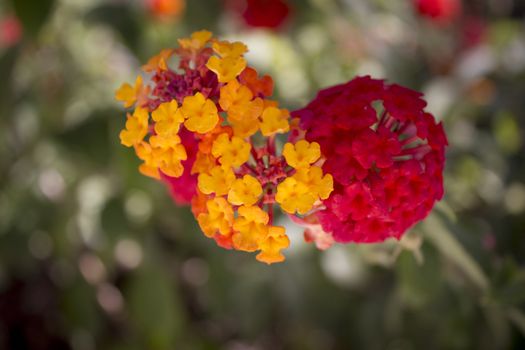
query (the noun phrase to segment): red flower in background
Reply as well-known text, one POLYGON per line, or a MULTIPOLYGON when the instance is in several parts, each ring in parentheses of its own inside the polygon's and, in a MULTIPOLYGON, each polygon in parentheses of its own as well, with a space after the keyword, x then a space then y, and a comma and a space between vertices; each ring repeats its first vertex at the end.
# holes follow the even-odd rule
POLYGON ((482 43, 487 39, 488 31, 488 24, 483 18, 474 16, 467 16, 462 20, 461 35, 461 47, 465 49, 471 48, 476 46, 482 43))
POLYGON ((251 27, 275 29, 283 25, 289 15, 291 10, 289 4, 284 0, 226 0, 226 6, 233 12, 238 14, 246 25, 251 27))
POLYGON ((294 117, 299 117, 308 141, 319 143, 325 160, 322 170, 334 176, 334 191, 330 197, 323 201, 325 208, 315 213, 323 229, 332 234, 337 242, 378 242, 390 237, 400 238, 407 229, 428 215, 435 202, 443 197, 443 183, 444 151, 447 141, 441 123, 436 123, 432 115, 423 111, 426 104, 421 94, 398 85, 387 85, 382 80, 360 77, 347 83, 322 90, 308 106, 293 113, 294 117))
POLYGON ((436 23, 445 24, 450 22, 455 19, 460 15, 462 11, 462 7, 461 0, 414 0, 414 5, 416 10, 420 15, 429 19, 436 23))
POLYGON ((179 17, 185 8, 185 0, 146 0, 146 4, 149 11, 155 16, 161 19, 168 20, 173 19, 179 17))
POLYGON ((23 32, 22 27, 17 17, 11 15, 0 19, 0 47, 8 47, 16 44, 21 39, 23 32))

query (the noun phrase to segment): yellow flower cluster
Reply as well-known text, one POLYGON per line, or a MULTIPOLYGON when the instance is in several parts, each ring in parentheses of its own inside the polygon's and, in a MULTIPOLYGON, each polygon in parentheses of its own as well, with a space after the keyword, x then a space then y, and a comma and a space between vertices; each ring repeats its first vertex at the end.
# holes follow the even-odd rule
MULTIPOLYGON (((194 88, 202 82, 195 81, 186 92, 176 98, 171 95, 159 95, 165 91, 157 87, 152 91, 144 84, 141 76, 137 77, 134 85, 124 84, 116 91, 116 99, 123 102, 126 108, 136 107, 133 112, 128 113, 125 128, 120 134, 121 144, 134 148, 138 157, 143 161, 139 169, 145 175, 160 179, 163 174, 170 177, 193 176, 197 178, 196 194, 192 201, 192 210, 204 234, 224 247, 250 252, 258 251, 257 260, 270 264, 285 260, 282 251, 291 244, 283 227, 273 225, 273 206, 276 202, 289 214, 306 214, 321 200, 327 198, 333 189, 332 177, 316 165, 321 157, 320 145, 302 140, 295 143, 285 143, 282 155, 276 154, 275 135, 290 132, 290 113, 268 98, 272 94, 273 80, 267 76, 260 78, 255 70, 248 66, 244 55, 248 49, 243 43, 214 40, 208 30, 192 33, 191 38, 179 39, 180 48, 163 50, 142 67, 145 72, 156 74, 157 80, 168 79, 178 73, 170 70, 169 59, 176 53, 181 59, 180 67, 182 71, 192 71, 191 78, 198 72, 202 77, 211 71, 216 74, 215 88, 194 88), (192 165, 191 169, 184 169, 185 160, 192 165), (187 142, 187 135, 191 135, 191 146, 187 142), (257 143, 261 138, 266 141, 257 143)), ((187 84, 180 88, 187 89, 187 84)))
POLYGON ((284 260, 281 250, 289 246, 289 241, 283 228, 272 226, 269 222, 269 214, 261 209, 261 201, 264 192, 263 185, 257 177, 247 174, 240 176, 236 175, 246 168, 253 166, 254 159, 250 158, 252 147, 246 139, 225 132, 217 134, 210 149, 199 150, 201 160, 211 155, 211 160, 208 167, 200 167, 198 178, 198 189, 202 195, 206 195, 205 206, 197 216, 200 227, 207 236, 212 237, 219 235, 224 239, 230 240, 232 245, 235 249, 249 252, 261 251, 257 256, 258 260, 268 263, 278 262, 284 260), (202 152, 209 151, 208 155, 202 152))
POLYGON ((146 140, 150 127, 150 114, 147 109, 138 106, 132 115, 128 115, 125 129, 120 133, 121 143, 126 146, 135 148, 138 157, 144 162, 138 169, 145 175, 160 179, 159 170, 166 175, 173 177, 180 177, 184 170, 181 162, 187 159, 186 151, 178 134, 181 124, 191 131, 202 134, 210 131, 215 128, 219 121, 218 111, 213 101, 206 99, 201 93, 197 93, 193 96, 189 96, 184 99, 183 104, 179 107, 176 100, 160 104, 151 114, 154 133, 146 140))
MULTIPOLYGON (((145 105, 148 101, 149 87, 143 85, 142 77, 138 75, 134 86, 125 83, 116 92, 116 99, 123 102, 126 108, 137 106, 133 114, 128 114, 125 129, 120 132, 121 143, 128 147, 134 147, 137 155, 143 162, 138 169, 145 175, 160 179, 160 172, 172 177, 180 177, 185 170, 181 162, 187 159, 186 150, 178 134, 182 123, 187 130, 200 134, 204 134, 214 129, 219 121, 218 110, 215 103, 199 92, 192 96, 185 97, 180 107, 175 99, 162 103, 150 113, 145 105)), ((202 49, 211 39, 211 33, 207 31, 193 33, 191 38, 179 40, 182 48, 195 51, 202 49)), ((171 49, 161 50, 158 55, 150 59, 147 64, 142 67, 145 72, 168 69, 167 61, 176 50, 171 49)))
POLYGON ((146 141, 145 138, 148 135, 150 114, 147 109, 141 107, 137 107, 132 115, 128 115, 125 129, 121 131, 120 135, 121 143, 126 146, 130 147, 134 147, 138 157, 144 162, 138 169, 145 175, 156 178, 160 178, 159 170, 170 176, 177 177, 181 175, 184 170, 180 161, 186 160, 187 156, 185 148, 181 143, 180 137, 177 135, 180 125, 184 120, 176 101, 171 101, 160 105, 156 110, 151 113, 151 117, 155 122, 154 130, 155 134, 146 141))
POLYGON ((224 113, 224 119, 230 127, 217 127, 221 132, 213 133, 207 142, 211 141, 211 147, 200 147, 192 170, 198 174, 198 188, 201 194, 206 196, 205 205, 198 212, 198 222, 206 235, 212 237, 219 235, 229 239, 234 249, 251 252, 258 251, 257 259, 270 264, 284 260, 281 250, 290 246, 284 228, 271 225, 269 214, 261 208, 265 205, 262 201, 266 188, 254 174, 245 173, 245 170, 256 165, 256 160, 251 157, 252 145, 249 138, 260 130, 264 137, 287 132, 289 128, 289 111, 278 108, 277 102, 265 99, 260 83, 252 75, 243 77, 242 73, 246 67, 246 61, 242 56, 247 50, 245 45, 239 42, 230 43, 223 41, 215 41, 212 46, 213 50, 218 56, 210 57, 206 66, 216 74, 219 82, 223 84, 220 89, 218 104, 224 113))

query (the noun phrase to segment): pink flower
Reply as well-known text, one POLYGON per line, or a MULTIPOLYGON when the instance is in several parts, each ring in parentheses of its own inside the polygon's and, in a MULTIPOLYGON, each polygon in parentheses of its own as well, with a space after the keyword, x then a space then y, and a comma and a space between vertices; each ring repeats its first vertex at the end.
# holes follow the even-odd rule
POLYGON ((447 140, 441 123, 436 123, 432 115, 424 111, 426 104, 420 93, 398 85, 386 85, 384 81, 362 76, 349 82, 320 91, 315 99, 304 108, 291 114, 300 119, 308 141, 319 143, 324 157, 323 170, 334 176, 334 191, 329 198, 323 201, 325 208, 315 213, 324 230, 331 233, 337 242, 378 242, 390 237, 400 238, 403 233, 417 222, 426 217, 436 201, 443 197, 443 182, 444 152, 447 140))
POLYGON ((425 17, 434 22, 438 24, 446 24, 457 18, 461 14, 462 10, 461 0, 414 0, 414 6, 417 12, 423 17, 425 17))
POLYGON ((22 27, 17 17, 11 15, 0 19, 0 47, 8 47, 14 45, 19 42, 23 34, 22 27))

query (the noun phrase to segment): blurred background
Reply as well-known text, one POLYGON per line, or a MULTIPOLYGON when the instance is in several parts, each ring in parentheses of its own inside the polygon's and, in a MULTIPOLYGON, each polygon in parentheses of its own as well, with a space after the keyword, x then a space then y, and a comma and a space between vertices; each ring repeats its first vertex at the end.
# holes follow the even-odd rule
POLYGON ((525 0, 37 0, 1 0, 0 11, 0 349, 130 349, 217 349, 240 350, 279 349, 525 349, 525 0), (281 217, 293 239, 285 263, 267 266, 256 261, 253 255, 223 250, 201 233, 188 208, 176 206, 163 185, 139 174, 134 151, 121 146, 117 135, 126 120, 123 108, 114 101, 114 91, 123 81, 133 82, 140 65, 163 48, 176 46, 176 39, 206 27, 222 38, 246 41, 250 49, 248 60, 261 72, 272 75, 276 82, 276 98, 291 110, 303 106, 321 88, 367 74, 425 92, 429 110, 444 123, 449 139, 444 200, 400 241, 371 245, 337 245, 322 253, 303 241, 301 230, 281 217))

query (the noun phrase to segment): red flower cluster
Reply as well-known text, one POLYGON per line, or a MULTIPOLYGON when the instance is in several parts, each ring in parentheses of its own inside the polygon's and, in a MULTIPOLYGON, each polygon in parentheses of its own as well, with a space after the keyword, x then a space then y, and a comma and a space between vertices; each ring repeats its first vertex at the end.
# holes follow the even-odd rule
POLYGON ((456 18, 461 14, 462 10, 461 0, 414 0, 414 6, 419 14, 424 17, 426 17, 433 21, 437 23, 445 24, 448 23, 456 18))
POLYGON ((421 94, 398 85, 386 85, 384 81, 361 76, 349 82, 320 91, 316 98, 304 108, 294 112, 293 116, 300 118, 301 127, 306 131, 306 140, 319 143, 324 158, 323 171, 334 176, 334 191, 330 197, 322 202, 326 207, 315 213, 323 229, 332 234, 337 242, 378 242, 390 237, 399 238, 407 229, 428 215, 435 202, 443 197, 443 182, 444 152, 447 141, 441 123, 437 124, 432 115, 423 111, 426 104, 421 94))

